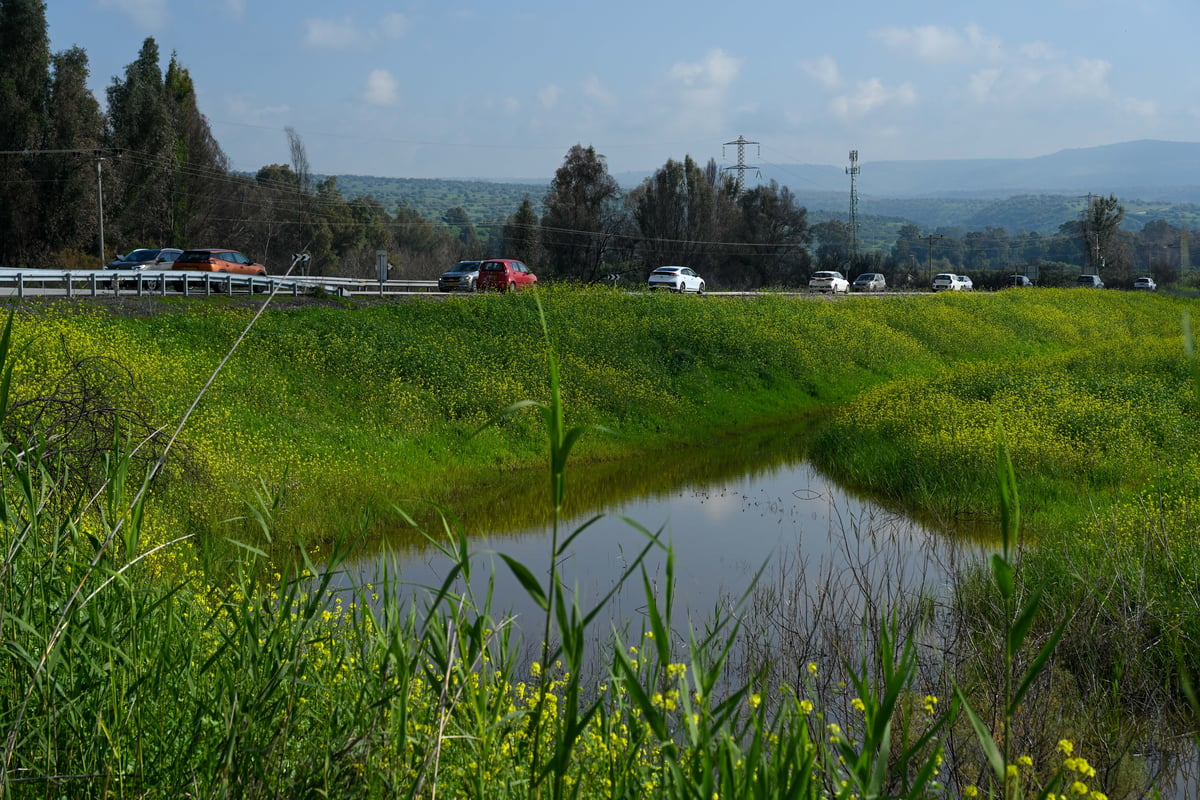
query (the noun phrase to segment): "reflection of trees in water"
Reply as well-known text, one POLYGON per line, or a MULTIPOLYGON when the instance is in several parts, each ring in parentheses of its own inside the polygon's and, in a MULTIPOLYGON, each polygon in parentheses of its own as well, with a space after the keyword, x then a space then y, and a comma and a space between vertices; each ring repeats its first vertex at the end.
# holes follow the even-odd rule
MULTIPOLYGON (((676 446, 613 461, 589 462, 574 460, 568 464, 564 518, 568 519, 642 497, 664 497, 684 485, 700 486, 743 476, 755 477, 800 461, 805 457, 809 430, 814 423, 810 418, 783 425, 758 428, 722 436, 702 446, 676 446)), ((460 484, 444 487, 441 495, 429 499, 460 519, 467 534, 502 537, 547 524, 550 520, 549 477, 544 466, 525 470, 509 470, 465 476, 460 484)), ((391 549, 420 550, 428 545, 416 531, 396 530, 374 544, 384 543, 391 549)), ((428 503, 418 503, 404 510, 432 531, 440 528, 437 509, 428 503)), ((588 436, 606 436, 598 431, 588 436)))

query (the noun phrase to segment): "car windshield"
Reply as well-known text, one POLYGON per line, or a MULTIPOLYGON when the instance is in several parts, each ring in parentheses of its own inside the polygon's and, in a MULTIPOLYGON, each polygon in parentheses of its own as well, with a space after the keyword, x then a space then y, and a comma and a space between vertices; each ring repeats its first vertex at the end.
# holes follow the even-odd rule
POLYGON ((138 249, 123 257, 122 261, 135 262, 146 261, 154 259, 160 250, 154 249, 138 249))

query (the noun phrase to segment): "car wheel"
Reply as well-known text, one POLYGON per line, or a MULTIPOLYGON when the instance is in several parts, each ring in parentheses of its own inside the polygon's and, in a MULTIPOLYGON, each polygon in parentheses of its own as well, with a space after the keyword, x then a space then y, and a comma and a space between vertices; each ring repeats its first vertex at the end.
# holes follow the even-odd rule
POLYGON ((508 292, 514 292, 517 290, 517 286, 515 282, 509 282, 507 289, 508 292))
POLYGON ((705 291, 705 285, 703 281, 701 281, 698 286, 697 291, 697 295, 703 295, 705 291))

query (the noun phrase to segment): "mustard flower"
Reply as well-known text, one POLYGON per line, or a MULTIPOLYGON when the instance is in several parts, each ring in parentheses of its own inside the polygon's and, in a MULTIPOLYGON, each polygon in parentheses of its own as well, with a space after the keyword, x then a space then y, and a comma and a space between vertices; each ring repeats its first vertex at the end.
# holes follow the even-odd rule
POLYGON ((1080 781, 1074 781, 1070 787, 1070 791, 1074 794, 1081 796, 1088 794, 1088 787, 1080 781))
POLYGON ((807 666, 808 673, 815 676, 817 672, 817 664, 814 662, 809 662, 807 666))
POLYGON ((1066 739, 1061 739, 1057 745, 1057 750, 1061 753, 1068 756, 1072 754, 1074 746, 1070 740, 1066 739))
POLYGON ((978 788, 974 785, 968 785, 964 788, 963 793, 964 797, 970 798, 974 798, 979 796, 979 792, 978 788))
POLYGON ((806 715, 810 714, 814 707, 812 701, 807 699, 805 699, 800 702, 799 706, 802 712, 806 715))
POLYGON ((1031 767, 1033 763, 1032 758, 1027 755, 1023 755, 1017 758, 1017 763, 1020 765, 1026 767, 1031 767))
POLYGON ((749 697, 749 702, 752 707, 756 709, 761 705, 762 699, 760 693, 754 693, 749 697))
POLYGON ((866 707, 864 702, 859 698, 852 698, 851 705, 853 709, 859 712, 864 712, 866 707))

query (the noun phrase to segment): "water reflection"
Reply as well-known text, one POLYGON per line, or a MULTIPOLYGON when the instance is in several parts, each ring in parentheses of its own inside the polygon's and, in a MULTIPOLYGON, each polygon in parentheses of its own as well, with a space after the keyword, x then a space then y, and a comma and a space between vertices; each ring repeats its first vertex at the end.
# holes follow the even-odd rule
MULTIPOLYGON (((567 586, 577 587, 584 609, 604 596, 647 544, 646 528, 674 551, 676 626, 686 627, 687 617, 707 619, 745 593, 760 570, 769 582, 845 582, 845 613, 859 613, 868 602, 863 573, 866 566, 884 560, 889 566, 885 580, 892 588, 924 592, 947 583, 954 542, 902 514, 837 486, 804 459, 811 420, 784 427, 749 431, 704 448, 686 449, 633 460, 590 465, 574 463, 568 472, 566 519, 559 538, 590 522, 586 530, 572 542, 560 571, 567 586)), ((549 567, 548 478, 544 471, 502 474, 456 504, 451 496, 440 501, 460 518, 475 554, 475 574, 496 577, 494 611, 511 611, 522 628, 541 614, 497 556, 502 552, 526 565, 537 576, 544 577, 549 567)), ((372 580, 387 558, 392 572, 411 585, 438 585, 450 566, 448 560, 407 532, 397 531, 373 555, 362 557, 354 567, 361 580, 372 580)), ((639 576, 615 595, 608 613, 600 618, 637 632, 646 601, 639 576)), ((667 561, 662 548, 654 548, 643 565, 657 594, 661 597, 667 561)))

